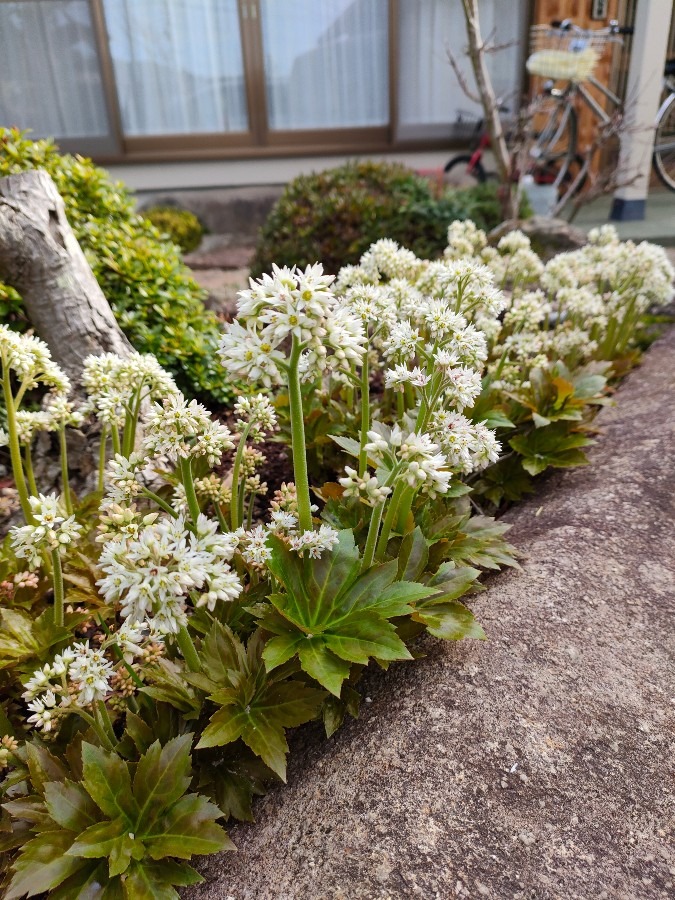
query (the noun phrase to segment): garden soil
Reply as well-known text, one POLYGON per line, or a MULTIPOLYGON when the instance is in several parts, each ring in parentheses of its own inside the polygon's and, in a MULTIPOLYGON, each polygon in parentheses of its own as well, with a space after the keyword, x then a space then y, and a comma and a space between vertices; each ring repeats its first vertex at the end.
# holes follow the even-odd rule
POLYGON ((486 642, 422 642, 425 659, 369 674, 362 686, 368 697, 358 721, 351 721, 330 740, 322 740, 318 728, 300 730, 293 740, 288 782, 254 805, 257 822, 230 830, 239 851, 202 860, 207 883, 184 893, 191 900, 382 900, 393 898, 536 898, 540 900, 652 900, 675 897, 675 853, 673 756, 675 612, 675 329, 670 330, 616 394, 617 404, 600 412, 598 444, 590 451, 591 466, 548 477, 535 497, 506 516, 514 526, 509 538, 522 552, 522 570, 496 575, 472 604, 490 639, 486 642))

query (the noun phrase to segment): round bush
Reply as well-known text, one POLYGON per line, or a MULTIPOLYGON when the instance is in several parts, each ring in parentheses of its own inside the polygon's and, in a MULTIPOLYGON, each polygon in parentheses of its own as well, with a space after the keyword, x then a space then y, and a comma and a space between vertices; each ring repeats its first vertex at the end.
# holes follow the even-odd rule
POLYGON ((142 216, 153 224, 160 232, 168 237, 170 241, 179 246, 184 253, 188 253, 199 245, 203 235, 204 230, 198 218, 190 211, 176 207, 156 206, 142 210, 142 216))
POLYGON ((372 242, 387 237, 414 251, 419 257, 432 258, 440 256, 447 243, 447 227, 453 220, 472 218, 480 228, 489 230, 501 221, 496 184, 486 184, 462 190, 445 190, 439 196, 429 181, 402 165, 371 162, 356 162, 322 172, 296 178, 289 183, 263 226, 252 265, 252 274, 257 277, 271 268, 272 263, 303 266, 320 261, 328 272, 336 274, 341 266, 356 263, 372 242))

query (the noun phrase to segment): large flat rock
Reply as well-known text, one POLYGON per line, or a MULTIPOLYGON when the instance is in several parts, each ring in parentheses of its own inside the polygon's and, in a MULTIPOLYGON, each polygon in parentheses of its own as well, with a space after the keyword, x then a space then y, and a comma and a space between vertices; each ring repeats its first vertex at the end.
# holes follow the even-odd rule
POLYGON ((376 898, 538 898, 644 900, 675 897, 673 754, 675 558, 675 417, 671 409, 675 385, 675 330, 671 330, 618 392, 616 407, 603 410, 597 421, 603 430, 591 454, 592 466, 551 477, 533 500, 512 513, 512 540, 524 553, 522 571, 499 574, 473 605, 491 640, 450 645, 427 639, 425 659, 368 676, 364 686, 371 699, 360 717, 327 742, 311 731, 299 736, 287 786, 274 790, 256 805, 257 823, 231 829, 240 852, 206 858, 202 869, 209 883, 185 893, 193 900, 370 900, 376 898))

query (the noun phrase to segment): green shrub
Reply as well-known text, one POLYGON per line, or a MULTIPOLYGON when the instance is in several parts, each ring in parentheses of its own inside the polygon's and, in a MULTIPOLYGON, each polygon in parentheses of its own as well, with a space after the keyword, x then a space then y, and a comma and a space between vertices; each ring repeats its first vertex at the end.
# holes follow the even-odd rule
POLYGON ((320 260, 328 272, 336 274, 341 266, 356 263, 373 242, 382 238, 392 238, 421 257, 434 258, 441 255, 447 243, 447 227, 453 220, 472 218, 481 229, 489 230, 501 222, 496 183, 488 183, 465 189, 448 189, 437 197, 429 180, 399 164, 357 162, 319 173, 299 177, 289 183, 263 226, 252 266, 252 274, 256 277, 271 268, 272 263, 304 266, 320 260))
MULTIPOLYGON (((203 306, 205 294, 182 261, 179 247, 163 239, 157 227, 136 213, 133 198, 123 184, 112 182, 108 173, 83 157, 59 153, 55 144, 48 140, 31 141, 20 130, 0 128, 0 177, 34 168, 44 169, 51 175, 64 201, 69 222, 124 332, 137 350, 154 354, 162 365, 174 374, 180 387, 191 395, 210 395, 219 400, 229 396, 216 362, 216 348, 219 332, 217 318, 203 306)), ((0 317, 23 331, 27 325, 18 296, 12 289, 0 283, 0 317)))
POLYGON ((184 253, 188 253, 199 245, 204 232, 203 228, 198 218, 190 211, 175 207, 154 206, 142 211, 142 216, 152 224, 171 241, 179 246, 184 253))

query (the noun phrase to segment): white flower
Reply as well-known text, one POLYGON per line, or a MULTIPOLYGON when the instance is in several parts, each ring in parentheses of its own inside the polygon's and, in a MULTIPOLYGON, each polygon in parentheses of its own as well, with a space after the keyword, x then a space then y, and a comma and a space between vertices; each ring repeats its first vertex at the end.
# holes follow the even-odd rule
POLYGON ((306 553, 311 558, 320 558, 323 552, 331 549, 339 540, 338 532, 329 526, 324 524, 320 528, 318 532, 313 531, 305 531, 298 535, 291 536, 290 541, 290 547, 302 556, 306 553))
POLYGON ((274 431, 277 426, 277 417, 273 406, 269 399, 263 393, 248 397, 239 397, 234 407, 234 412, 237 417, 237 427, 243 429, 247 424, 251 427, 250 436, 252 440, 257 441, 264 439, 264 433, 274 431))
POLYGON ((270 514, 270 519, 266 527, 274 533, 294 531, 297 526, 298 520, 296 516, 283 510, 273 510, 270 514))
POLYGON ((34 571, 41 563, 41 554, 44 549, 49 552, 58 551, 62 556, 70 544, 78 540, 82 531, 82 526, 77 523, 74 516, 64 517, 59 507, 59 501, 55 493, 48 496, 40 494, 29 498, 34 523, 12 528, 10 532, 12 536, 12 546, 17 557, 27 559, 29 568, 34 571))
POLYGON ((360 477, 357 471, 347 465, 345 468, 346 477, 340 478, 339 482, 344 488, 344 496, 360 499, 370 506, 378 506, 391 492, 391 488, 379 484, 377 477, 366 473, 365 477, 360 477))
POLYGON ((119 504, 132 502, 142 491, 142 485, 139 479, 140 470, 139 465, 142 459, 133 453, 128 459, 121 454, 117 454, 108 463, 105 474, 106 496, 111 502, 119 504))
POLYGON ((99 700, 103 700, 110 690, 110 678, 114 672, 113 664, 106 659, 102 651, 93 649, 84 643, 74 645, 75 656, 69 667, 68 673, 70 678, 78 687, 78 695, 76 703, 80 706, 86 706, 99 700))
POLYGON ((232 378, 263 384, 267 388, 283 383, 283 376, 278 363, 283 363, 285 355, 276 349, 281 340, 272 342, 267 331, 259 332, 253 322, 244 327, 236 321, 225 326, 225 332, 221 338, 219 354, 223 365, 232 378))
POLYGON ((241 555, 245 562, 252 566, 262 567, 271 557, 271 549, 267 543, 269 533, 262 525, 258 525, 253 529, 249 531, 242 531, 240 541, 241 551, 241 555))
POLYGON ((161 406, 155 403, 147 419, 146 434, 143 446, 145 452, 155 456, 166 455, 174 462, 178 459, 193 456, 206 456, 209 466, 217 465, 224 451, 234 448, 229 429, 211 419, 209 411, 194 399, 188 403, 181 393, 177 392, 164 399, 161 406))
POLYGON ((34 714, 28 717, 27 722, 34 725, 38 729, 48 732, 52 730, 58 720, 58 710, 55 709, 57 702, 56 697, 53 691, 49 691, 38 698, 33 700, 27 704, 28 709, 34 714))
POLYGON ((401 359, 411 358, 415 356, 420 338, 419 330, 413 327, 409 321, 396 322, 391 328, 388 335, 383 342, 383 354, 386 359, 394 357, 401 359))

